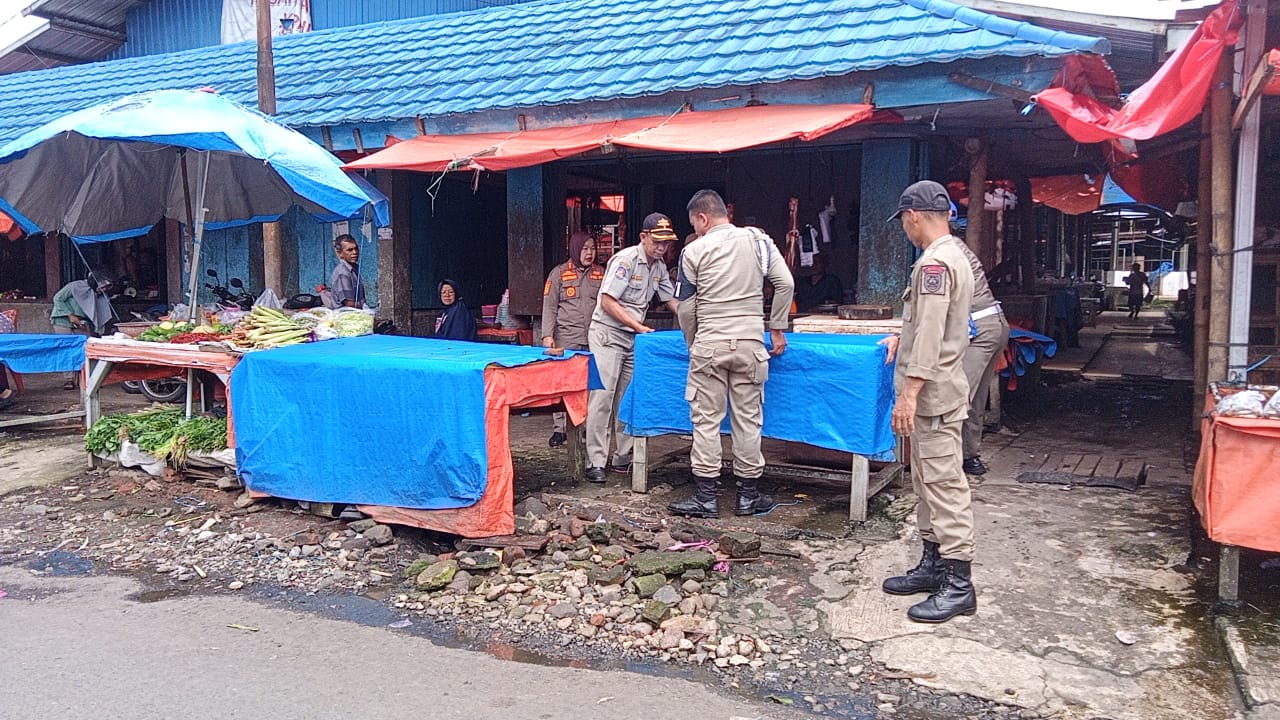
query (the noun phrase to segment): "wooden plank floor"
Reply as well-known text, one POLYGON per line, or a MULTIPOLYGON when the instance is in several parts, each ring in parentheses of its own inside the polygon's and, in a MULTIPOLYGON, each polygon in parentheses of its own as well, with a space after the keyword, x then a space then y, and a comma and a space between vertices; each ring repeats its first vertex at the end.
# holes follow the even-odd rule
POLYGON ((1148 464, 1141 459, 1122 456, 1070 453, 1048 453, 1036 468, 1019 474, 1017 480, 1021 482, 1114 487, 1133 490, 1145 484, 1148 470, 1148 464))

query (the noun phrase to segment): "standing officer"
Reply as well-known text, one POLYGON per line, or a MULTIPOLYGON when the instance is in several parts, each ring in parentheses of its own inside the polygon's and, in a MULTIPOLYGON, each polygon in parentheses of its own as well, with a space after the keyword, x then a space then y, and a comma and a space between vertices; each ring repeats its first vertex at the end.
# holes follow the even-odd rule
POLYGON ((917 522, 924 547, 921 562, 904 575, 890 578, 883 583, 884 592, 895 594, 932 593, 927 599, 909 608, 907 617, 918 622, 943 622, 957 615, 976 613, 976 595, 971 580, 971 562, 974 550, 970 487, 964 474, 961 429, 968 414, 969 389, 962 364, 969 341, 969 318, 975 278, 959 242, 949 233, 949 199, 943 186, 929 180, 911 185, 901 194, 897 211, 889 220, 900 218, 905 234, 923 253, 913 266, 910 284, 903 295, 903 328, 900 342, 887 338, 889 363, 898 355, 895 371, 895 403, 891 423, 896 434, 910 437, 913 488, 918 497, 917 522))
POLYGON ((696 492, 690 499, 668 505, 674 514, 698 517, 718 517, 716 483, 721 471, 721 426, 729 401, 734 473, 737 486, 736 515, 750 515, 771 510, 777 503, 759 492, 758 483, 765 465, 761 450, 763 386, 767 379, 769 356, 780 356, 786 349, 785 331, 794 290, 794 279, 771 237, 756 228, 739 228, 730 223, 725 203, 715 191, 700 190, 687 205, 690 221, 700 238, 687 246, 681 258, 678 288, 681 326, 690 345, 690 361, 686 391, 694 432, 690 461, 696 492), (763 341, 763 285, 766 278, 774 288, 769 328, 773 348, 768 352, 763 341))
POLYGON ((674 313, 677 309, 673 285, 662 257, 676 237, 670 218, 660 213, 652 213, 644 219, 640 233, 640 244, 620 250, 609 260, 589 328, 589 347, 595 358, 603 389, 590 391, 586 425, 588 462, 585 478, 590 482, 601 483, 605 481, 605 463, 610 446, 609 431, 613 427, 616 448, 611 467, 616 471, 625 472, 630 465, 633 443, 617 419, 618 406, 632 377, 635 334, 653 332, 644 322, 648 307, 654 295, 674 313))
MULTIPOLYGON (((575 232, 568 238, 569 259, 552 270, 546 279, 542 311, 543 345, 549 348, 556 347, 578 350, 588 350, 588 329, 604 275, 603 268, 595 263, 596 248, 593 238, 585 232, 575 232)), ((566 417, 564 412, 554 412, 553 417, 553 432, 548 442, 550 447, 558 447, 566 442, 566 417)))
MULTIPOLYGON (((984 476, 988 470, 980 455, 984 420, 998 358, 1008 343, 1010 328, 999 303, 991 292, 985 271, 979 259, 965 243, 952 236, 966 256, 974 276, 974 288, 972 305, 970 310, 971 336, 963 361, 964 370, 970 389, 970 410, 962 430, 963 468, 967 475, 984 476)), ((953 203, 951 210, 953 217, 956 211, 953 203)))

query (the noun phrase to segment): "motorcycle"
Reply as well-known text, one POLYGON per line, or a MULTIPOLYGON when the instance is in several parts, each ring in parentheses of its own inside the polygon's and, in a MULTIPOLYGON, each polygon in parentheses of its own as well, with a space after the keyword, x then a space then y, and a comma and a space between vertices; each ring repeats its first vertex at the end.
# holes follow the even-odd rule
POLYGON ((229 286, 239 292, 233 292, 221 283, 216 269, 209 268, 205 273, 215 281, 211 283, 205 283, 205 287, 209 289, 217 297, 223 305, 237 307, 242 310, 251 310, 255 301, 255 297, 248 293, 240 278, 232 277, 229 281, 229 286))

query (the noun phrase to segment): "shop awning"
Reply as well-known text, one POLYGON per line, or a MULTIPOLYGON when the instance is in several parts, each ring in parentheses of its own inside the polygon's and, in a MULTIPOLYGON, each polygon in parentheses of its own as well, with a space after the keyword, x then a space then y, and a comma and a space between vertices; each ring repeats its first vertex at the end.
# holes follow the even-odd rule
POLYGON ((1146 140, 1177 129, 1194 119, 1203 109, 1215 70, 1224 50, 1235 43, 1242 18, 1235 0, 1225 0, 1192 34, 1185 44, 1169 57, 1152 78, 1131 93, 1127 102, 1118 111, 1085 93, 1073 92, 1063 87, 1050 88, 1036 95, 1035 99, 1074 140, 1087 143, 1103 142, 1120 139, 1146 140))
POLYGON ((613 145, 660 151, 723 153, 793 139, 808 141, 871 118, 875 110, 869 105, 845 104, 837 105, 797 105, 745 107, 720 110, 684 112, 670 115, 505 133, 486 133, 451 135, 424 135, 400 142, 367 157, 347 164, 346 169, 395 169, 434 172, 471 168, 497 171, 542 164, 613 145))

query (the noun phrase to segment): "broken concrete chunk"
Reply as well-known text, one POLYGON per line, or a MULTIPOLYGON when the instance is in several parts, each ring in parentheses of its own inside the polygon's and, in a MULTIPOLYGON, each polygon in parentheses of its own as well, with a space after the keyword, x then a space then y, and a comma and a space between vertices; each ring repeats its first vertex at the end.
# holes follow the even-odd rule
POLYGON ((607 567, 602 567, 598 566, 592 569, 590 573, 590 578, 592 582, 600 585, 615 585, 620 584, 626 579, 627 571, 625 565, 618 564, 607 567))
POLYGON ((761 542, 760 537, 754 533, 735 531, 724 533, 719 539, 719 550, 730 557, 742 559, 760 557, 761 542))
POLYGON ((637 594, 643 598, 650 598, 660 589, 665 586, 667 581, 665 576, 661 574, 652 574, 636 577, 634 580, 637 594))
POLYGON ((682 597, 677 589, 671 586, 665 584, 653 594, 653 599, 660 601, 670 606, 674 606, 680 603, 682 597))
POLYGON ((491 570, 496 569, 501 566, 501 556, 494 552, 486 551, 478 551, 474 552, 463 552, 456 555, 459 566, 470 571, 481 570, 491 570))
POLYGON ((674 552, 654 551, 642 552, 632 557, 627 564, 638 575, 662 574, 667 575, 678 575, 688 570, 695 569, 709 569, 713 564, 715 559, 712 554, 701 550, 686 550, 674 552))
POLYGON ((442 589, 450 584, 458 570, 458 563, 454 560, 447 560, 434 563, 416 577, 416 585, 419 590, 430 591, 442 589))
POLYGON ((670 607, 664 602, 657 600, 651 600, 645 604, 640 616, 654 625, 660 625, 669 613, 670 607))

